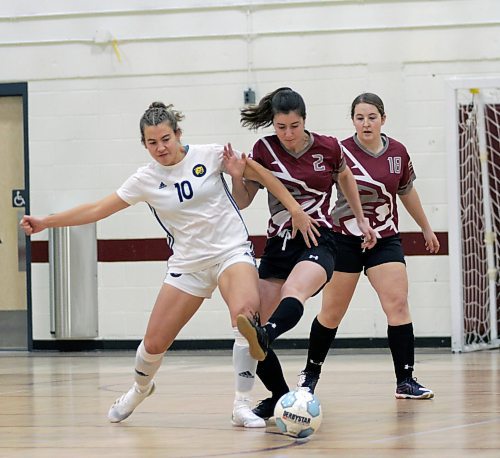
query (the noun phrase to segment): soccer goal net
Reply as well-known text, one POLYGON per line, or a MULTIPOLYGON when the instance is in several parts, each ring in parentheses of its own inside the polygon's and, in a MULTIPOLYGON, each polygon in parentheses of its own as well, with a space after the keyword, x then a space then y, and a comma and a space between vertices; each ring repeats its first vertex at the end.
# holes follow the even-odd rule
POLYGON ((500 223, 500 79, 490 78, 486 79, 450 80, 448 103, 450 111, 448 131, 449 177, 449 244, 452 323, 452 351, 458 352, 500 347, 500 341, 498 337, 500 300, 499 269, 500 251, 499 247, 500 223))

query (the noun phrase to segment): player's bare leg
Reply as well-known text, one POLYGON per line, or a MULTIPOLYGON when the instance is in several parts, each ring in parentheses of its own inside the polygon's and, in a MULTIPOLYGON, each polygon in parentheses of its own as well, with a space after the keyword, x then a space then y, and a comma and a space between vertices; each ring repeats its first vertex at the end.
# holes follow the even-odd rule
POLYGON ((183 326, 187 323, 200 307, 204 299, 186 293, 168 284, 164 284, 159 293, 148 323, 146 334, 136 353, 135 376, 135 382, 129 390, 114 402, 108 412, 109 421, 115 423, 120 422, 129 417, 138 405, 154 392, 155 388, 153 378, 161 365, 165 351, 168 349, 183 326))

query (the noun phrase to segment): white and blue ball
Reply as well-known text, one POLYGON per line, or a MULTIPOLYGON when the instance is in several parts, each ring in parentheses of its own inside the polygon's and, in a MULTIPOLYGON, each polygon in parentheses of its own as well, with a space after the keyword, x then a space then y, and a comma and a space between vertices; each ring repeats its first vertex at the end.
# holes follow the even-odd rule
POLYGON ((317 431, 321 424, 322 418, 322 411, 319 399, 313 394, 306 390, 295 390, 283 395, 278 401, 275 407, 274 415, 276 424, 282 433, 297 438, 305 438, 311 435, 317 431))

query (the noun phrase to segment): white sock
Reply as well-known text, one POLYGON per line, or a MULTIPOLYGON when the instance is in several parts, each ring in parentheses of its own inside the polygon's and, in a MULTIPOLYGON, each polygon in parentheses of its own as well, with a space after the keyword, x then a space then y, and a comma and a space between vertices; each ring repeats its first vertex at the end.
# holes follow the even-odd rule
POLYGON ((233 347, 233 365, 235 373, 235 402, 242 401, 249 402, 251 392, 254 386, 257 363, 250 355, 248 342, 240 333, 237 328, 233 328, 235 339, 233 347))
POLYGON ((135 377, 136 387, 139 391, 144 392, 148 390, 154 376, 161 365, 165 353, 157 354, 150 354, 145 350, 144 341, 141 341, 136 353, 135 366, 135 377))

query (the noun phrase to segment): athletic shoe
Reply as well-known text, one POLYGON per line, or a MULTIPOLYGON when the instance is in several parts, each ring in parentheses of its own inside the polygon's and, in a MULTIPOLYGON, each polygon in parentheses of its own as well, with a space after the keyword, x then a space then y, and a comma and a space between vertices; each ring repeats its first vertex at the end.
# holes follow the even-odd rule
POLYGON ((133 387, 126 393, 116 400, 109 410, 108 415, 109 422, 115 423, 120 422, 129 417, 137 406, 146 398, 154 393, 155 385, 153 382, 150 387, 144 394, 137 389, 137 384, 134 383, 133 387))
POLYGON ((318 382, 320 375, 311 371, 303 370, 299 375, 299 379, 297 383, 297 389, 309 391, 312 394, 314 394, 315 388, 318 382))
POLYGON ((266 426, 265 420, 256 415, 251 409, 249 399, 244 401, 235 401, 232 416, 232 425, 235 426, 249 428, 262 428, 266 426))
POLYGON ((430 399, 434 397, 433 391, 424 387, 418 383, 416 378, 410 377, 397 384, 395 395, 396 398, 401 399, 430 399))
POLYGON ((247 318, 246 316, 241 314, 237 316, 237 326, 240 333, 245 337, 249 344, 249 351, 251 356, 258 361, 263 361, 267 354, 269 346, 269 338, 266 329, 260 325, 260 318, 257 312, 252 319, 247 318))
POLYGON ((274 397, 270 397, 260 401, 252 410, 253 413, 262 419, 267 420, 272 417, 274 417, 274 410, 278 399, 272 398, 274 397))

